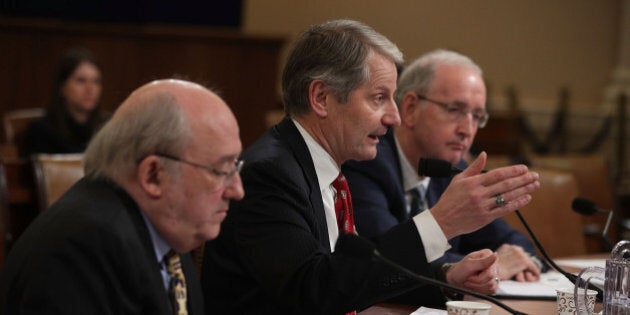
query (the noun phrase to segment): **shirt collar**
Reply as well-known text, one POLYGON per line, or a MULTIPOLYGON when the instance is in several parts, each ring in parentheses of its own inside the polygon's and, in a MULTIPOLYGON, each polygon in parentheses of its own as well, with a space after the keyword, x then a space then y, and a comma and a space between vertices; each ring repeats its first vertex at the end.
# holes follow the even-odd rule
POLYGON ((318 143, 313 138, 298 122, 292 119, 298 130, 302 136, 311 154, 319 184, 320 191, 329 187, 339 174, 340 168, 329 153, 318 143))
POLYGON ((153 225, 143 211, 140 211, 149 231, 150 236, 158 263, 162 263, 164 257, 171 249, 171 247, 157 231, 153 225))
POLYGON ((425 176, 422 180, 414 170, 410 163, 406 157, 399 143, 398 139, 394 136, 395 143, 397 152, 398 152, 399 162, 401 166, 401 170, 404 190, 406 192, 420 185, 423 185, 425 189, 425 192, 431 178, 425 176))

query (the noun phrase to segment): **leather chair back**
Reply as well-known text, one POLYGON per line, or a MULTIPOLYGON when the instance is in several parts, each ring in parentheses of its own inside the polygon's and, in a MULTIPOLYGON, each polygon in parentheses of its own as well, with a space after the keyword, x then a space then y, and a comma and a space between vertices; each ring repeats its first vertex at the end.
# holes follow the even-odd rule
MULTIPOLYGON (((531 168, 531 170, 539 172, 541 187, 532 194, 532 201, 520 210, 522 215, 544 248, 551 257, 563 257, 587 254, 586 241, 582 226, 582 216, 571 210, 571 204, 574 198, 580 194, 576 178, 571 172, 551 169, 531 168)), ((511 226, 529 236, 528 232, 520 221, 516 214, 509 214, 503 217, 511 226)))
POLYGON ((10 111, 4 114, 3 120, 5 141, 4 142, 15 146, 17 150, 17 154, 20 156, 26 156, 26 141, 25 136, 26 130, 31 122, 44 116, 46 111, 42 108, 28 108, 26 109, 19 109, 10 111))
POLYGON ((75 183, 84 176, 83 161, 83 154, 37 154, 32 156, 37 195, 40 211, 44 210, 57 200, 75 183))

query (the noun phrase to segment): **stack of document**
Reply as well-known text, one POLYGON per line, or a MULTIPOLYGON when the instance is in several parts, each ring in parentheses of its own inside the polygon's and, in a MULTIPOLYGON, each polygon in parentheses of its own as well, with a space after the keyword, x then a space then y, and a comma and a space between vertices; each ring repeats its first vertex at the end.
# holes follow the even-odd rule
MULTIPOLYGON (((499 288, 496 297, 500 298, 525 299, 547 299, 552 300, 556 298, 556 289, 564 287, 572 287, 575 285, 560 273, 555 271, 549 271, 541 275, 540 281, 534 282, 500 281, 499 288)), ((565 267, 570 267, 580 270, 592 266, 605 267, 605 259, 566 259, 564 260, 555 260, 556 264, 565 267)), ((603 284, 594 281, 593 285, 600 286, 603 284)))
POLYGON ((542 274, 540 280, 536 282, 519 282, 511 280, 503 281, 499 282, 499 288, 495 296, 499 298, 512 298, 516 299, 520 298, 525 299, 549 299, 551 300, 556 298, 556 289, 567 287, 572 287, 575 285, 560 273, 555 271, 550 271, 542 274))

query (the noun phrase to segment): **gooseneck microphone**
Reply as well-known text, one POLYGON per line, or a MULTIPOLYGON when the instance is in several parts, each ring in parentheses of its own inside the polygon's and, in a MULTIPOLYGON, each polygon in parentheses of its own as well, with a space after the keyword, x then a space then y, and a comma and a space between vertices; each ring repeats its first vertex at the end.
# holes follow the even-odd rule
POLYGON ((578 197, 573 200, 572 204, 572 208, 574 211, 583 215, 589 216, 593 215, 597 213, 609 213, 603 230, 601 236, 603 245, 606 251, 612 251, 612 244, 608 237, 608 232, 614 213, 612 210, 605 210, 598 208, 596 204, 592 201, 588 199, 578 197))
MULTIPOLYGON (((460 173, 464 170, 452 166, 448 161, 430 158, 426 159, 422 158, 419 162, 418 175, 420 176, 435 177, 449 177, 460 173)), ((518 209, 515 212, 530 236, 536 247, 543 256, 546 262, 554 269, 560 273, 574 284, 579 279, 578 276, 565 271, 561 268, 551 259, 533 232, 518 209)), ((598 291, 597 297, 600 301, 603 300, 603 292, 600 288, 596 287, 591 284, 589 288, 598 291)))
POLYGON ((572 209, 577 212, 581 214, 589 216, 599 212, 609 212, 611 211, 600 210, 593 201, 589 200, 589 199, 577 197, 572 202, 572 209))
POLYGON ((452 164, 444 160, 439 159, 427 158, 420 158, 418 166, 418 175, 422 177, 426 176, 431 177, 449 177, 457 174, 463 171, 456 167, 452 166, 452 164))
POLYGON ((457 287, 441 281, 432 278, 417 274, 398 264, 381 255, 376 248, 370 241, 355 234, 349 233, 340 235, 335 246, 336 251, 347 253, 353 257, 361 259, 375 259, 381 261, 403 273, 409 277, 421 283, 429 284, 440 288, 444 288, 455 292, 472 296, 488 301, 506 310, 511 314, 520 315, 526 315, 526 314, 515 310, 496 299, 489 296, 465 289, 457 287))

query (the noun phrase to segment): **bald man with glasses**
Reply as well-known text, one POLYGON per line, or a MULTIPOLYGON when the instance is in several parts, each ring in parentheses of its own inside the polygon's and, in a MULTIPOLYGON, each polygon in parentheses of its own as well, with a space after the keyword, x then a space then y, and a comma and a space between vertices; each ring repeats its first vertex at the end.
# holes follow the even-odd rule
MULTIPOLYGON (((417 174, 420 158, 435 158, 445 160, 463 169, 467 166, 464 160, 478 130, 487 124, 489 116, 486 110, 486 91, 481 68, 466 56, 447 50, 436 50, 419 57, 401 73, 395 97, 401 115, 401 125, 391 129, 380 139, 375 160, 357 162, 349 161, 343 167, 343 172, 349 182, 356 211, 355 220, 358 233, 363 236, 374 237, 382 234, 391 228, 412 218, 420 212, 433 207, 447 188, 452 178, 420 178, 417 174)), ((542 266, 529 239, 499 218, 473 233, 460 235, 449 240, 451 248, 439 259, 432 262, 432 267, 438 274, 470 252, 486 248, 496 251, 499 256, 499 278, 505 280, 534 281, 539 278, 542 266)), ((497 204, 506 202, 502 195, 497 195, 497 204)))
POLYGON ((226 217, 230 201, 243 199, 244 193, 239 172, 243 164, 239 158, 242 148, 237 121, 227 104, 214 92, 194 82, 170 79, 152 81, 135 90, 118 108, 111 119, 93 138, 85 154, 85 176, 45 212, 41 213, 21 236, 9 254, 0 277, 0 314, 115 314, 196 315, 205 314, 200 283, 189 251, 201 246, 207 240, 216 238, 226 217))

